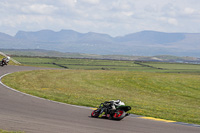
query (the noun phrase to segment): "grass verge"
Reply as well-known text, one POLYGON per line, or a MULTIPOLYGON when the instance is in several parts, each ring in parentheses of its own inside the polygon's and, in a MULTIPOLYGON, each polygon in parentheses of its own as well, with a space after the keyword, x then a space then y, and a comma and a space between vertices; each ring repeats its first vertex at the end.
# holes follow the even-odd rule
POLYGON ((0 133, 23 133, 25 132, 15 131, 11 131, 1 130, 0 128, 0 133))
POLYGON ((48 99, 61 102, 78 105, 97 107, 102 102, 113 99, 120 99, 132 107, 131 113, 170 120, 191 123, 200 124, 200 81, 200 75, 198 74, 159 73, 140 72, 93 70, 38 70, 36 71, 30 71, 13 73, 3 78, 2 81, 7 85, 20 91, 48 99))

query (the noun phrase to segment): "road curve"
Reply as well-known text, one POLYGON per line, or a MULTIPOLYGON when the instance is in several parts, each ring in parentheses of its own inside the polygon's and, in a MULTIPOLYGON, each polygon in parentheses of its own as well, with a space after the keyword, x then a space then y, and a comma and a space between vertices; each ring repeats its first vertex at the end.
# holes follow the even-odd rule
MULTIPOLYGON (((29 133, 100 133, 104 132, 109 133, 200 133, 200 128, 169 123, 143 119, 136 117, 127 117, 121 121, 116 121, 104 119, 92 118, 90 117, 91 109, 87 108, 82 108, 69 105, 65 104, 61 104, 45 100, 40 99, 19 93, 11 90, 1 85, 0 86, 0 129, 6 130, 23 131, 29 133)), ((0 76, 7 73, 26 70, 31 70, 42 69, 40 68, 29 67, 19 66, 6 66, 0 68, 0 76)))

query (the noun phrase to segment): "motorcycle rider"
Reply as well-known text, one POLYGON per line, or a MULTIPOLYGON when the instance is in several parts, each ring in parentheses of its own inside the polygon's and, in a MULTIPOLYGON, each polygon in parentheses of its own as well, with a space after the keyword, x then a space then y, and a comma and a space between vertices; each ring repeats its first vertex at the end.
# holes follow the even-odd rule
MULTIPOLYGON (((112 101, 107 101, 103 103, 107 104, 108 107, 113 111, 117 110, 116 109, 116 107, 123 105, 125 105, 124 102, 123 102, 120 100, 110 100, 112 101)), ((103 108, 100 113, 99 117, 101 117, 107 114, 107 109, 105 108, 103 108)))
POLYGON ((2 59, 2 64, 4 61, 5 66, 6 65, 9 63, 10 59, 10 57, 8 55, 7 57, 2 59))
POLYGON ((110 101, 110 105, 112 109, 113 110, 117 109, 115 108, 122 105, 125 105, 124 102, 123 102, 120 100, 112 100, 110 101))

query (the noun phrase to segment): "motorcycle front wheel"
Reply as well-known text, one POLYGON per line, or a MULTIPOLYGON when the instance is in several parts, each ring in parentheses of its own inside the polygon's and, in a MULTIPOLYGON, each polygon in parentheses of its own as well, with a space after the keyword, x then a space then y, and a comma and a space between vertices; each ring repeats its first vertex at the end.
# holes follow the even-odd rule
POLYGON ((95 110, 91 113, 91 117, 93 117, 97 118, 99 116, 99 112, 96 110, 95 110))

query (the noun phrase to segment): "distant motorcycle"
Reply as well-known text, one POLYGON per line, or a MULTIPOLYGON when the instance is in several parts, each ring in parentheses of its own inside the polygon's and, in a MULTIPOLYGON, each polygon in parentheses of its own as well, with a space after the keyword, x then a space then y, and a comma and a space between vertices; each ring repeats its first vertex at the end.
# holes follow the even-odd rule
POLYGON ((130 106, 126 106, 124 105, 116 107, 115 111, 114 109, 113 111, 112 108, 110 104, 110 102, 105 102, 100 104, 98 109, 94 110, 91 114, 91 117, 99 118, 98 117, 102 118, 106 118, 116 120, 121 120, 125 117, 129 115, 130 114, 126 112, 132 109, 131 108, 130 106))
POLYGON ((8 55, 5 59, 4 57, 0 63, 0 67, 1 65, 3 68, 3 66, 8 64, 10 60, 10 57, 8 55))
POLYGON ((7 65, 6 60, 4 57, 0 63, 0 66, 4 67, 2 66, 7 65))

